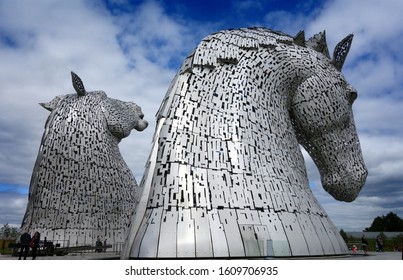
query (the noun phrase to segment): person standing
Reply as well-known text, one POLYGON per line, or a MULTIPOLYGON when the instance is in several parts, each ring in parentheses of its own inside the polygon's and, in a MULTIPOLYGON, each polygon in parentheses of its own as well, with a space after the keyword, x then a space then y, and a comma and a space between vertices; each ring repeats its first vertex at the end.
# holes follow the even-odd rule
POLYGON ((107 240, 105 237, 103 244, 104 248, 103 251, 106 252, 107 240))
POLYGON ((47 246, 47 237, 44 237, 43 246, 43 250, 46 250, 47 246))
POLYGON ((366 240, 364 233, 361 239, 362 243, 362 250, 363 250, 366 255, 367 253, 368 247, 368 243, 367 238, 366 240))
POLYGON ((376 241, 379 252, 383 252, 383 241, 382 236, 378 235, 380 236, 378 236, 376 241))
POLYGON ((21 260, 21 257, 24 256, 24 259, 25 261, 28 254, 30 246, 31 236, 28 232, 26 232, 22 234, 20 238, 20 245, 19 260, 21 260))
MULTIPOLYGON (((102 242, 99 236, 97 236, 96 245, 95 243, 96 247, 102 247, 102 242)), ((94 251, 98 252, 102 252, 102 249, 100 248, 96 248, 96 250, 94 251)))
POLYGON ((32 260, 35 260, 37 255, 37 251, 39 247, 40 235, 40 233, 36 231, 32 239, 30 244, 32 251, 32 260))

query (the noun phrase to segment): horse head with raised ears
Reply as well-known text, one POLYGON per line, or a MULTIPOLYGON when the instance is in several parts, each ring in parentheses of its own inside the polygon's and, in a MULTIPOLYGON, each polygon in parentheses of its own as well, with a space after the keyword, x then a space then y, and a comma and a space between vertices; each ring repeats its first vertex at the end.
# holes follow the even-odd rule
MULTIPOLYGON (((338 200, 347 201, 353 201, 357 196, 365 182, 368 173, 364 164, 353 116, 352 105, 357 97, 357 92, 345 79, 341 73, 342 68, 352 42, 353 34, 349 35, 337 44, 334 50, 333 58, 330 58, 326 42, 325 33, 321 32, 304 43, 307 47, 314 49, 317 53, 309 52, 310 61, 314 61, 313 65, 307 67, 302 61, 295 64, 300 71, 299 77, 301 81, 297 87, 293 96, 290 109, 292 120, 299 142, 307 151, 314 161, 320 172, 322 184, 325 190, 338 200)), ((296 38, 303 36, 302 31, 296 38)), ((299 42, 305 41, 299 38, 299 42)))
POLYGON ((331 60, 323 31, 306 41, 302 31, 296 37, 264 28, 242 28, 220 31, 205 37, 185 60, 171 84, 157 114, 157 123, 153 145, 141 185, 143 192, 134 215, 122 258, 221 257, 328 255, 349 253, 347 246, 311 191, 300 144, 304 146, 318 167, 324 188, 338 200, 351 201, 355 199, 363 185, 367 176, 353 119, 352 104, 358 93, 344 80, 341 70, 352 40, 351 35, 338 44, 331 60))
POLYGON ((108 243, 113 244, 120 242, 125 238, 127 227, 134 208, 139 190, 136 180, 120 153, 118 143, 130 134, 133 129, 141 131, 147 128, 148 124, 140 107, 133 102, 127 102, 107 97, 106 93, 102 90, 92 91, 86 91, 83 81, 77 74, 71 72, 72 84, 76 93, 56 96, 49 102, 39 104, 51 112, 47 119, 37 158, 32 175, 29 193, 29 200, 21 228, 28 230, 37 230, 52 240, 64 240, 73 244, 83 244, 89 240, 95 240, 97 235, 102 235, 108 239, 108 243))

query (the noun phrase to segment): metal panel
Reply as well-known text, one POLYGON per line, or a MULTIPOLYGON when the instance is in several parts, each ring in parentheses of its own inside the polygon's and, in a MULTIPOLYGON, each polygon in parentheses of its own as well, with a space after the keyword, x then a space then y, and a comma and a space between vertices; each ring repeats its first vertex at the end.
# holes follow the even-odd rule
POLYGON ((268 229, 269 236, 268 247, 268 256, 280 256, 278 257, 287 256, 291 256, 291 251, 290 246, 288 242, 286 234, 283 227, 282 222, 279 218, 277 213, 273 211, 272 212, 268 211, 259 211, 259 215, 263 225, 265 225, 268 229))
POLYGON ((236 211, 233 209, 225 209, 221 210, 218 210, 219 216, 224 228, 226 238, 228 246, 229 254, 232 257, 241 257, 246 256, 245 253, 242 237, 238 225, 238 217, 236 211))
POLYGON ((195 202, 198 207, 201 207, 211 209, 210 193, 208 187, 208 182, 207 173, 206 169, 202 168, 192 168, 191 172, 193 176, 194 192, 193 197, 194 195, 195 202))
MULTIPOLYGON (((268 247, 268 245, 267 245, 270 239, 270 237, 267 226, 261 225, 262 226, 257 225, 253 225, 258 244, 261 256, 269 256, 268 247)), ((273 256, 273 252, 271 255, 273 256)))
POLYGON ((328 234, 321 221, 323 217, 316 215, 311 215, 309 216, 311 220, 316 233, 317 233, 319 239, 325 255, 335 255, 335 251, 331 241, 328 234))
POLYGON ((192 211, 192 217, 195 223, 195 237, 196 253, 196 257, 204 258, 208 258, 213 257, 213 253, 212 240, 211 231, 207 211, 205 208, 193 208, 192 211))
POLYGON ((179 212, 177 230, 177 258, 186 257, 196 257, 195 234, 195 230, 194 221, 191 217, 191 209, 180 209, 179 212))
POLYGON ((155 240, 159 240, 161 221, 162 212, 162 208, 157 208, 152 210, 149 220, 148 219, 147 227, 144 233, 139 252, 139 258, 156 258, 158 250, 158 242, 155 242, 155 240))
POLYGON ((161 223, 161 230, 159 238, 160 240, 158 248, 158 257, 161 258, 177 257, 177 237, 178 211, 175 209, 173 209, 169 211, 163 211, 161 223))
POLYGON ((229 253, 226 236, 225 235, 224 228, 219 218, 219 216, 217 210, 213 210, 208 212, 208 216, 210 225, 212 241, 213 251, 214 257, 229 257, 229 253))
POLYGON ((325 254, 322 245, 321 241, 318 236, 318 233, 316 232, 314 227, 310 219, 309 220, 309 215, 305 213, 299 213, 299 215, 296 215, 297 218, 302 231, 302 233, 308 246, 309 254, 314 256, 323 255, 325 254))
POLYGON ((277 213, 283 225, 287 238, 291 248, 291 254, 294 256, 299 256, 308 255, 309 253, 308 247, 305 239, 297 219, 296 214, 292 213, 284 212, 277 213))
POLYGON ((337 229, 335 227, 332 222, 327 218, 329 217, 323 217, 321 220, 323 225, 327 232, 334 249, 336 254, 349 254, 347 246, 345 242, 338 233, 337 229))
MULTIPOLYGON (((135 234, 141 238, 133 238, 131 239, 132 243, 126 242, 123 254, 125 255, 125 258, 137 258, 139 255, 140 248, 142 243, 142 236, 143 237, 147 229, 148 225, 148 223, 141 221, 148 221, 153 213, 153 209, 145 209, 143 219, 140 219, 140 221, 137 221, 135 229, 132 224, 132 226, 129 230, 133 230, 133 235, 136 235, 135 234)), ((132 231, 129 232, 132 233, 132 231)))
POLYGON ((244 224, 256 225, 260 225, 261 223, 259 216, 259 214, 257 210, 245 209, 238 209, 236 210, 238 218, 238 223, 241 224, 246 225, 244 224))
POLYGON ((247 224, 239 224, 240 231, 242 236, 243 243, 245 248, 245 256, 248 257, 257 257, 261 256, 260 249, 260 247, 256 236, 255 233, 253 225, 247 224))

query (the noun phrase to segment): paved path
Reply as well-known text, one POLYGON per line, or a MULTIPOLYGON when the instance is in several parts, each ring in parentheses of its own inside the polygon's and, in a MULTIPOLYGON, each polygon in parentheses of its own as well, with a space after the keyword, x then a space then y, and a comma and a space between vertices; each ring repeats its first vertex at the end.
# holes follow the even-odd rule
MULTIPOLYGON (((402 252, 368 252, 368 255, 360 254, 354 254, 343 256, 321 257, 308 258, 306 257, 300 258, 296 258, 307 260, 311 259, 316 260, 320 259, 339 260, 402 260, 402 252)), ((103 253, 96 253, 70 254, 63 256, 38 256, 36 260, 113 260, 111 259, 117 260, 121 257, 114 253, 103 253)), ((16 260, 19 258, 8 255, 0 255, 0 260, 16 260)), ((31 256, 26 259, 31 261, 31 256)))
POLYGON ((351 255, 346 259, 351 260, 402 260, 402 252, 368 252, 367 256, 362 254, 358 255, 351 255))

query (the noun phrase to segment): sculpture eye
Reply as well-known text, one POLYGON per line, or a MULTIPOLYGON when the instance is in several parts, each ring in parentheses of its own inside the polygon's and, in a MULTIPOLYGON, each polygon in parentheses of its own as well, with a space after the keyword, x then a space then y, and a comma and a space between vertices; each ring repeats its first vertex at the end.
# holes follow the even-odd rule
POLYGON ((348 84, 347 85, 347 89, 346 87, 347 94, 347 98, 350 104, 354 104, 353 103, 357 98, 358 94, 356 89, 355 88, 348 84))
POLYGON ((357 98, 358 95, 356 90, 352 90, 354 91, 350 91, 348 97, 350 104, 354 104, 353 103, 357 98))

